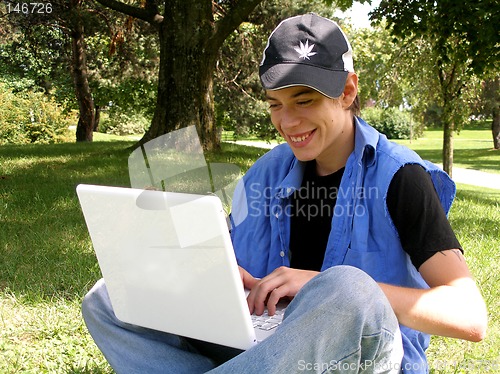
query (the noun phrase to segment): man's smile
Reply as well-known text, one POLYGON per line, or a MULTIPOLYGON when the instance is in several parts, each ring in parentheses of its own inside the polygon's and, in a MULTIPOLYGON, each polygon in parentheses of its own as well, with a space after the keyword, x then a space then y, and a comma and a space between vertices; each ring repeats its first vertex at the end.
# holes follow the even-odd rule
POLYGON ((303 142, 311 136, 316 130, 312 130, 314 131, 308 131, 310 132, 294 135, 288 135, 288 136, 292 142, 293 143, 299 143, 303 142))

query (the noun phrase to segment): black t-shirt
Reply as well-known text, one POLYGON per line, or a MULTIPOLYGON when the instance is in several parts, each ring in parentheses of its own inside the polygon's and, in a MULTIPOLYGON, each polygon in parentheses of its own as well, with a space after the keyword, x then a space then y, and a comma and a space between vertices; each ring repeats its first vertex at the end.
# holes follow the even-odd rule
MULTIPOLYGON (((398 231, 403 249, 409 254, 412 262, 417 269, 428 259, 439 251, 461 247, 448 221, 428 173, 419 165, 410 165, 405 166, 398 170, 390 184, 387 196, 387 204, 390 215, 398 231)), ((323 261, 331 226, 337 195, 344 168, 328 176, 317 176, 315 169, 315 161, 307 163, 301 188, 294 193, 292 197, 290 246, 291 256, 291 267, 309 270, 320 270, 323 261)))
POLYGON ((291 267, 309 270, 321 270, 329 234, 338 191, 344 168, 332 174, 325 176, 318 176, 316 172, 315 161, 306 164, 301 188, 294 193, 292 197, 290 241, 291 267))

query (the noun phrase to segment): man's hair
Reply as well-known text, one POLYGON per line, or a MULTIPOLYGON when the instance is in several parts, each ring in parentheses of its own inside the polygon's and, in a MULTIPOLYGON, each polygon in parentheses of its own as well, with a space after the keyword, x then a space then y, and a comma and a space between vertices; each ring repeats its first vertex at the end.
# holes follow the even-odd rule
POLYGON ((358 95, 357 94, 353 102, 348 109, 350 110, 353 116, 360 116, 361 109, 360 106, 360 100, 358 95))

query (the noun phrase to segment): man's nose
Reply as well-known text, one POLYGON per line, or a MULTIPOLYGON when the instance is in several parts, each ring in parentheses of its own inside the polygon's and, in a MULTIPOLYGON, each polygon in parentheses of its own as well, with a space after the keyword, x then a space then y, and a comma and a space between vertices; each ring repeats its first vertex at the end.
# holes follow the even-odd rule
POLYGON ((284 129, 289 129, 295 127, 300 123, 300 119, 298 115, 294 109, 292 108, 287 107, 283 107, 282 109, 281 124, 281 128, 284 129))

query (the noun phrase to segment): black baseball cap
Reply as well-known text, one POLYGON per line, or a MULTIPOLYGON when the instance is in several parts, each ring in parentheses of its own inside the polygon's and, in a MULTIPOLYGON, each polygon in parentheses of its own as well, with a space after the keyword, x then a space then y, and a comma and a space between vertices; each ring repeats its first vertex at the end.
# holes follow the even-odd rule
POLYGON ((345 35, 338 25, 333 21, 312 13, 289 18, 281 22, 270 35, 259 70, 261 82, 265 89, 274 90, 295 86, 308 86, 331 98, 338 98, 343 92, 349 71, 354 72, 351 46, 345 35))

